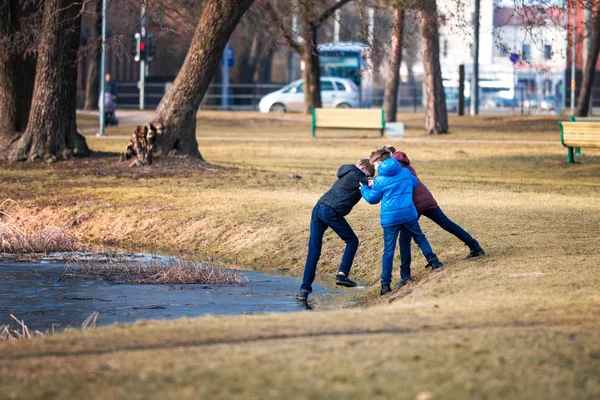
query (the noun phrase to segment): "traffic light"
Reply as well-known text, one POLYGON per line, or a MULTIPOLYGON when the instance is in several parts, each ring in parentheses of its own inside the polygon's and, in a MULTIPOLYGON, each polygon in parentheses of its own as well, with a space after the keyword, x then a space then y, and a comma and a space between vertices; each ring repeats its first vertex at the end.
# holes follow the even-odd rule
POLYGON ((150 63, 153 59, 154 51, 154 39, 153 35, 149 34, 146 38, 146 48, 145 46, 146 52, 146 61, 150 63))
POLYGON ((141 33, 137 33, 133 36, 135 37, 134 50, 134 58, 136 62, 144 61, 149 62, 153 61, 154 49, 154 39, 153 35, 148 35, 142 39, 141 33))

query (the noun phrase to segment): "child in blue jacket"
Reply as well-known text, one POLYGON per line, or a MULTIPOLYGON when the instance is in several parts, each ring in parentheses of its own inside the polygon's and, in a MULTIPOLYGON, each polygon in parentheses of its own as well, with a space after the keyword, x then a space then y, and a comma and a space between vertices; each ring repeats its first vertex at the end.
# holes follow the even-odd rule
POLYGON ((418 214, 412 199, 413 191, 419 181, 412 175, 408 169, 402 167, 398 161, 392 158, 388 150, 378 150, 371 154, 371 161, 377 171, 377 176, 373 181, 372 189, 367 185, 362 185, 360 189, 363 198, 370 204, 378 204, 381 200, 381 207, 380 218, 384 233, 384 250, 382 260, 381 295, 391 292, 390 284, 392 276, 394 252, 400 233, 410 235, 420 248, 433 270, 443 267, 443 265, 436 256, 421 229, 418 222, 418 214))

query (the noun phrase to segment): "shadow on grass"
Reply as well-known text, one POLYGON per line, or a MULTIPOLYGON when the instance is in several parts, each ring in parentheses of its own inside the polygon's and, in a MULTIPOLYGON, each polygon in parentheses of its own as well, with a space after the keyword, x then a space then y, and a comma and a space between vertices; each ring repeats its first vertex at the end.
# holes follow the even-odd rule
POLYGON ((131 160, 121 161, 121 154, 116 152, 92 151, 87 157, 75 158, 50 164, 39 162, 25 162, 13 163, 5 161, 0 161, 0 169, 7 171, 26 171, 55 172, 61 177, 67 179, 72 176, 74 171, 82 175, 90 175, 98 177, 114 177, 119 178, 146 179, 170 177, 186 177, 199 174, 215 174, 227 172, 235 169, 220 166, 196 159, 184 157, 155 158, 153 165, 137 167, 130 167, 131 160))

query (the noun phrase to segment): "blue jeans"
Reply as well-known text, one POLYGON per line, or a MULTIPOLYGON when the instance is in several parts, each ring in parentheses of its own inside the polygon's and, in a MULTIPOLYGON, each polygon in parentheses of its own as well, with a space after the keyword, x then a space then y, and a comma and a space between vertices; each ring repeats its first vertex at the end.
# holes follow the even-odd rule
POLYGON ((384 250, 382 260, 382 267, 381 284, 391 284, 393 265, 393 261, 396 244, 399 236, 401 263, 401 269, 400 271, 402 280, 411 277, 410 269, 411 255, 410 245, 411 239, 414 239, 428 262, 437 258, 426 238, 422 232, 417 219, 415 220, 405 223, 383 228, 384 232, 384 250))
MULTIPOLYGON (((462 228, 447 217, 443 212, 439 206, 431 209, 426 210, 421 214, 434 222, 442 228, 455 236, 471 249, 479 243, 467 232, 462 228)), ((401 277, 410 276, 411 254, 411 241, 412 237, 408 234, 402 234, 401 232, 399 242, 400 242, 401 260, 401 277)), ((431 259, 427 259, 428 263, 431 259)))
POLYGON ((318 204, 313 208, 311 220, 309 246, 301 290, 305 290, 312 292, 312 284, 315 278, 317 264, 321 254, 323 236, 327 228, 331 227, 346 244, 339 271, 349 275, 352 264, 359 245, 359 240, 346 220, 338 215, 329 207, 318 204))
POLYGON ((440 207, 434 207, 436 208, 428 209, 421 214, 433 221, 443 229, 455 236, 471 249, 477 244, 477 241, 467 232, 457 224, 448 218, 443 212, 440 207))

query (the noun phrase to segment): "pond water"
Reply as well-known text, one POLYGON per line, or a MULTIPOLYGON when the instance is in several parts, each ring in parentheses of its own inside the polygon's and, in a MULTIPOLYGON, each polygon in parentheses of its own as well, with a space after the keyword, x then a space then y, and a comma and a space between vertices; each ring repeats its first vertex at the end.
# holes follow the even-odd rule
POLYGON ((245 285, 216 285, 194 284, 161 285, 116 284, 94 277, 64 277, 63 272, 68 263, 56 261, 59 256, 36 263, 0 262, 0 324, 16 325, 10 318, 10 313, 24 321, 30 330, 47 331, 54 323, 55 328, 78 327, 93 312, 99 312, 97 326, 118 323, 129 323, 144 319, 171 319, 183 317, 194 317, 208 314, 217 315, 228 315, 279 312, 294 312, 338 308, 349 304, 360 289, 349 289, 316 283, 308 306, 294 299, 302 280, 284 275, 270 275, 254 271, 239 271, 239 275, 248 277, 249 283, 245 285))

